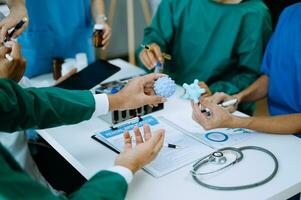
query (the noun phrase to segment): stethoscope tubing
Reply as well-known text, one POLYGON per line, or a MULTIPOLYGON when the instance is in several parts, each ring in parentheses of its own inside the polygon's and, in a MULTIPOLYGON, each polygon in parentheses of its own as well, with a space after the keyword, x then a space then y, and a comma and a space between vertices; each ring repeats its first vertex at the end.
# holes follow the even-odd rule
POLYGON ((245 185, 237 186, 222 186, 212 185, 205 183, 198 178, 198 176, 203 175, 205 175, 201 173, 197 173, 198 169, 203 165, 208 162, 208 158, 213 154, 211 154, 200 159, 193 165, 193 169, 191 171, 192 176, 195 181, 200 185, 207 188, 217 190, 229 191, 238 190, 248 189, 256 187, 264 184, 268 182, 274 178, 278 171, 279 167, 279 163, 275 155, 270 151, 264 148, 256 146, 243 146, 245 147, 236 148, 232 147, 228 147, 218 150, 219 151, 231 150, 236 152, 242 155, 242 157, 238 160, 234 161, 222 168, 214 171, 205 173, 206 174, 210 174, 215 173, 224 169, 241 161, 243 157, 243 155, 242 151, 249 150, 253 150, 260 151, 267 154, 268 155, 273 159, 275 165, 274 169, 270 175, 264 179, 258 182, 245 185))

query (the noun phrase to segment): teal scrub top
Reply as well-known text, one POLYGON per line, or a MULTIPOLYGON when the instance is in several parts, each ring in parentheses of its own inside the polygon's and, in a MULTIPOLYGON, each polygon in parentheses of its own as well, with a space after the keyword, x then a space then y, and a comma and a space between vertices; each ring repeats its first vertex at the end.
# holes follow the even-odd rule
POLYGON ((29 25, 26 31, 20 36, 19 41, 22 46, 22 52, 27 61, 27 67, 25 75, 31 78, 38 75, 51 72, 53 58, 58 57, 67 58, 74 57, 76 53, 83 52, 87 53, 89 62, 92 62, 95 58, 94 49, 92 45, 92 38, 93 26, 91 8, 91 0, 26 0, 26 5, 30 21, 29 25))

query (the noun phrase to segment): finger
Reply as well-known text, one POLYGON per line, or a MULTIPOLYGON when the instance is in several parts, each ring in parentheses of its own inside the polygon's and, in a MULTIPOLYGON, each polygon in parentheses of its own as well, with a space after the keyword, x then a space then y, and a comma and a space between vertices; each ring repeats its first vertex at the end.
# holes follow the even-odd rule
POLYGON ((226 93, 217 92, 219 93, 216 93, 212 96, 211 101, 212 103, 219 104, 223 102, 227 97, 225 94, 226 93))
POLYGON ((158 141, 156 141, 153 151, 155 155, 154 156, 155 158, 161 149, 164 143, 164 135, 165 131, 162 129, 161 129, 157 131, 156 132, 154 135, 155 138, 157 134, 158 136, 159 134, 159 138, 158 141))
POLYGON ((145 67, 149 69, 150 71, 152 69, 152 65, 151 62, 148 57, 147 54, 146 50, 143 50, 140 54, 140 59, 145 67))
POLYGON ((166 76, 165 74, 157 73, 153 73, 151 74, 147 74, 149 75, 142 76, 144 84, 143 82, 143 86, 144 86, 150 83, 155 83, 153 82, 160 78, 166 76))
POLYGON ((22 34, 26 28, 27 27, 27 23, 25 24, 18 30, 13 34, 12 38, 16 38, 22 34))
POLYGON ((108 45, 109 47, 110 41, 109 39, 108 42, 102 46, 104 47, 100 48, 103 50, 107 49, 108 45))
POLYGON ((126 130, 123 136, 124 136, 124 145, 125 143, 124 147, 124 151, 128 150, 132 148, 132 142, 131 137, 128 131, 126 130))
POLYGON ((199 85, 200 87, 205 89, 207 91, 201 96, 211 96, 212 94, 208 86, 205 82, 200 82, 199 85))
POLYGON ((161 129, 155 132, 155 133, 147 142, 150 146, 151 149, 154 149, 161 140, 164 139, 164 131, 165 130, 161 129))
POLYGON ((111 28, 106 28, 104 34, 103 33, 103 38, 107 38, 111 36, 111 28))
POLYGON ((152 66, 155 67, 156 66, 158 61, 155 57, 155 56, 151 51, 147 51, 147 55, 150 61, 152 66))
POLYGON ((145 141, 148 141, 152 136, 150 127, 146 122, 143 127, 144 129, 144 137, 145 141))
POLYGON ((134 130, 136 140, 136 144, 140 144, 143 143, 143 140, 140 129, 136 126, 135 125, 134 130))
POLYGON ((155 95, 155 92, 153 88, 145 87, 144 89, 144 93, 147 95, 155 95))
POLYGON ((8 28, 5 24, 4 26, 2 26, 0 34, 0 41, 1 43, 5 41, 4 40, 7 34, 8 28))
POLYGON ((69 78, 73 75, 77 73, 77 68, 72 68, 67 74, 61 77, 56 81, 55 85, 57 85, 61 83, 69 78))
POLYGON ((11 56, 15 59, 20 59, 21 57, 21 47, 18 43, 11 41, 9 41, 8 44, 11 45, 12 45, 11 54, 11 56))
POLYGON ((110 36, 110 33, 107 37, 103 37, 102 45, 103 44, 105 44, 109 42, 111 34, 110 36))
POLYGON ((157 45, 153 45, 151 46, 154 52, 157 59, 162 63, 164 63, 164 58, 163 58, 161 50, 159 46, 157 45))
POLYGON ((22 78, 24 74, 26 67, 26 61, 25 59, 21 59, 20 62, 20 63, 17 70, 16 71, 16 81, 19 82, 22 78))
POLYGON ((200 112, 200 109, 198 104, 196 103, 193 102, 195 101, 191 101, 191 106, 193 110, 193 112, 200 112))
POLYGON ((0 48, 0 58, 5 58, 5 56, 6 54, 11 52, 11 49, 9 48, 7 48, 3 46, 1 47, 0 48))
POLYGON ((152 95, 152 96, 145 95, 142 101, 145 105, 151 105, 149 104, 156 105, 162 103, 164 103, 168 100, 164 97, 152 95))
POLYGON ((221 110, 225 110, 219 106, 215 103, 210 102, 206 101, 205 101, 201 103, 201 106, 207 108, 213 113, 217 112, 221 110))

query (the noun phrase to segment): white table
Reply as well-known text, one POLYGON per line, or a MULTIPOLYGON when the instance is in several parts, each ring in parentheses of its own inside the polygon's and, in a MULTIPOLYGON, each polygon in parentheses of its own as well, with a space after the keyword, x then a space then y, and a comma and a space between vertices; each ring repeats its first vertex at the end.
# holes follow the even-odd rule
MULTIPOLYGON (((189 173, 191 165, 182 168, 166 176, 157 179, 142 171, 138 172, 129 187, 127 199, 134 200, 141 200, 170 199, 174 200, 189 199, 249 199, 253 200, 264 199, 285 199, 294 195, 301 191, 301 139, 291 136, 260 134, 260 135, 238 145, 238 146, 253 145, 261 146, 270 150, 276 155, 279 160, 279 172, 273 180, 262 186, 252 189, 236 191, 218 191, 207 189, 196 184, 193 180, 189 173)), ((76 125, 66 126, 38 131, 42 137, 87 179, 91 178, 94 174, 113 165, 116 154, 91 138, 93 134, 102 130, 109 128, 109 124, 97 118, 80 123, 76 125)), ((230 173, 226 173, 224 182, 235 183, 240 180, 239 173, 243 173, 242 177, 251 176, 250 180, 263 178, 257 170, 260 165, 271 165, 270 161, 257 156, 251 156, 256 152, 247 152, 252 161, 248 160, 236 167, 230 173), (253 172, 245 173, 240 169, 248 167, 253 172)), ((176 111, 187 117, 191 117, 191 109, 188 102, 180 98, 183 92, 182 88, 178 87, 176 94, 167 102, 163 111, 159 111, 156 115, 162 115, 176 111)), ((114 78, 121 78, 128 75, 126 69, 129 67, 131 75, 135 74, 132 67, 120 60, 116 60, 112 63, 124 67, 114 78)), ((137 69, 137 74, 144 73, 137 69)))

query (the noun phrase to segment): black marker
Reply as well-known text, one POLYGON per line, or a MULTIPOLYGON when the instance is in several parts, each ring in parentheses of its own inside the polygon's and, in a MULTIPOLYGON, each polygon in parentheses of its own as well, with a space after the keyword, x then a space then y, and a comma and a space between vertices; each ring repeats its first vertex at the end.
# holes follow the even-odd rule
POLYGON ((9 41, 16 31, 20 29, 21 27, 22 29, 22 27, 28 20, 28 18, 26 17, 22 18, 21 20, 15 27, 8 35, 5 39, 5 42, 9 41))
POLYGON ((180 146, 173 144, 165 144, 162 146, 175 149, 179 149, 180 147, 180 146))

